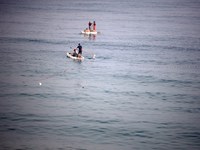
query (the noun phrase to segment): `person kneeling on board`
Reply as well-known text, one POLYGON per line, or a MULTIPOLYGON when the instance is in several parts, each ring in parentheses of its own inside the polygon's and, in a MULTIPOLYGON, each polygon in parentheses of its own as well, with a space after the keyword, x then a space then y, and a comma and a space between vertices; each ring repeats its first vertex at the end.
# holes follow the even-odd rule
POLYGON ((87 27, 85 31, 84 29, 84 32, 90 32, 90 31, 87 27))
POLYGON ((74 53, 71 55, 74 57, 78 57, 78 53, 77 53, 76 49, 74 49, 74 53))

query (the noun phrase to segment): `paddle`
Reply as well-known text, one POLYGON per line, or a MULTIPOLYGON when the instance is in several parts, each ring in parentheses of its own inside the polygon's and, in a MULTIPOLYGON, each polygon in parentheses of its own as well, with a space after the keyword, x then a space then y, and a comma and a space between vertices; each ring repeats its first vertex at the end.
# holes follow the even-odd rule
MULTIPOLYGON (((85 51, 82 51, 88 54, 93 55, 93 57, 94 59, 96 55, 85 51)), ((72 49, 76 49, 77 48, 69 47, 72 49)))

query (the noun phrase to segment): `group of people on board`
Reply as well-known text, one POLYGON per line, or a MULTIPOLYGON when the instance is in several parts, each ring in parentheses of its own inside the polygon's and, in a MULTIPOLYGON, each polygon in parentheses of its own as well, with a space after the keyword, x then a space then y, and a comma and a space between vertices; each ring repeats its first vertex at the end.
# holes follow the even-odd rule
POLYGON ((87 29, 83 31, 85 32, 95 32, 96 30, 96 25, 95 20, 92 24, 89 20, 89 25, 88 23, 89 27, 90 28, 85 28, 87 29), (93 30, 92 28, 93 25, 93 30))
POLYGON ((72 56, 75 57, 82 58, 82 53, 83 49, 81 45, 79 44, 81 43, 79 43, 77 48, 73 50, 75 51, 73 52, 72 56), (77 50, 79 50, 78 52, 77 54, 77 50))

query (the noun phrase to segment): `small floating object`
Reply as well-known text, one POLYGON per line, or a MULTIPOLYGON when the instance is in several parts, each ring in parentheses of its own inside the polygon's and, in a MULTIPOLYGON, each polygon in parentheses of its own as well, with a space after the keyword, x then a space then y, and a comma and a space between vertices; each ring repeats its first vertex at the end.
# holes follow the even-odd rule
POLYGON ((41 86, 43 84, 40 82, 37 84, 41 86))

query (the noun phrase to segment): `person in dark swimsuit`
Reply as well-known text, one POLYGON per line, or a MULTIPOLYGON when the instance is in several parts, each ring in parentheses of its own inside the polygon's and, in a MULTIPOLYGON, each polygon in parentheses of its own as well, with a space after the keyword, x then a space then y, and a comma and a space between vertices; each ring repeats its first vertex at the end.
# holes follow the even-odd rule
POLYGON ((74 53, 71 55, 74 57, 78 57, 78 53, 77 53, 76 49, 74 49, 74 53))
POLYGON ((77 49, 79 50, 78 53, 78 57, 82 58, 80 57, 82 57, 82 52, 83 50, 81 45, 80 44, 79 42, 77 49))
POLYGON ((89 25, 89 30, 92 31, 92 23, 90 21, 88 25, 89 25))

